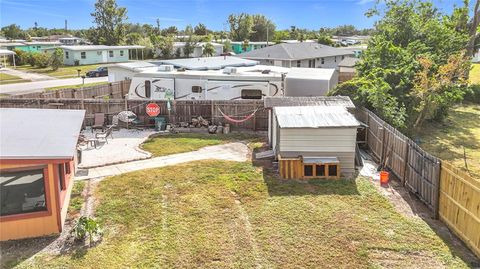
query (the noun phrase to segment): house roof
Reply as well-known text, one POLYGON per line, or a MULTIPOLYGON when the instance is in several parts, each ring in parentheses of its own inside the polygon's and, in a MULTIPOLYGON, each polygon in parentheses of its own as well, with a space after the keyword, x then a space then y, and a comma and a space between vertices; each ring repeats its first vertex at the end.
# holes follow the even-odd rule
POLYGON ((146 47, 144 46, 135 45, 123 46, 116 46, 96 45, 74 45, 70 46, 65 45, 57 47, 59 48, 67 50, 78 51, 98 50, 108 50, 127 49, 142 49, 146 47))
POLYGON ((68 110, 44 109, 0 108, 0 159, 68 159, 75 155, 75 149, 86 110, 68 110))
MULTIPOLYGON (((197 42, 199 43, 195 43, 195 47, 202 47, 206 45, 208 43, 212 44, 215 47, 223 47, 223 44, 216 43, 212 42, 197 42)), ((187 42, 174 42, 174 47, 181 47, 185 46, 187 42)))
POLYGON ((235 67, 254 66, 259 63, 256 61, 244 59, 228 56, 218 56, 216 57, 203 57, 195 58, 173 59, 156 61, 152 61, 152 63, 159 64, 163 64, 172 65, 178 68, 184 68, 190 70, 217 70, 222 69, 226 67, 235 67))
POLYGON ((275 107, 274 111, 278 124, 280 128, 327 128, 350 127, 357 127, 361 125, 359 123, 352 114, 348 112, 346 108, 342 106, 298 106, 296 107, 275 107))
POLYGON ((13 51, 4 49, 0 49, 0 56, 7 55, 14 55, 17 54, 13 51))
POLYGON ((317 96, 313 97, 264 97, 264 108, 283 107, 287 107, 310 106, 342 106, 348 108, 355 108, 354 104, 348 96, 317 96))
POLYGON ((324 45, 313 42, 302 42, 298 43, 283 43, 258 49, 243 53, 238 55, 238 57, 246 58, 251 59, 265 59, 288 60, 296 60, 317 58, 326 57, 348 55, 353 55, 354 53, 348 50, 340 49, 324 45))
POLYGON ((347 57, 341 61, 338 66, 341 67, 354 67, 356 63, 360 60, 359 58, 347 57))
POLYGON ((25 45, 61 45, 61 43, 57 41, 33 41, 29 42, 24 42, 25 45))

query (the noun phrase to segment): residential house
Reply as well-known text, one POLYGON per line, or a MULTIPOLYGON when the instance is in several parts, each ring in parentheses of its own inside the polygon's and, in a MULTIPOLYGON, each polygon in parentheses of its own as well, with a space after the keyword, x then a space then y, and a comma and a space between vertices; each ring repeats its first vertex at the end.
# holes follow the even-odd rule
POLYGON ((80 45, 76 46, 60 46, 59 48, 63 49, 64 53, 64 65, 84 65, 89 64, 108 63, 112 63, 125 62, 131 60, 132 51, 135 51, 135 55, 138 55, 138 51, 142 51, 144 48, 144 46, 116 46, 94 45, 80 45))
POLYGON ((339 63, 346 57, 353 57, 354 53, 348 50, 336 48, 312 42, 301 42, 299 43, 283 43, 255 50, 237 55, 237 57, 259 61, 261 64, 288 67, 328 68, 337 68, 339 63))
MULTIPOLYGON (((203 53, 204 47, 208 42, 201 42, 195 43, 195 46, 192 53, 188 56, 184 54, 184 49, 187 42, 174 42, 173 51, 174 54, 176 54, 177 50, 180 50, 180 57, 202 57, 203 53)), ((218 56, 222 54, 223 52, 223 44, 214 43, 210 42, 214 47, 215 48, 215 52, 213 56, 218 56)), ((156 52, 159 55, 161 55, 161 51, 157 47, 156 52)))
POLYGON ((61 232, 66 218, 76 165, 77 155, 76 147, 85 112, 84 110, 30 109, 11 108, 0 108, 0 166, 0 241, 42 236, 61 232))
POLYGON ((235 54, 239 54, 247 52, 258 49, 264 48, 270 45, 274 45, 276 43, 272 42, 268 42, 264 41, 256 42, 252 41, 248 42, 248 44, 244 49, 244 42, 242 41, 234 41, 229 43, 231 43, 232 50, 235 54))
POLYGON ((355 170, 356 135, 360 124, 347 109, 355 107, 348 97, 340 96, 322 96, 318 97, 265 97, 264 106, 268 111, 268 133, 269 143, 272 148, 275 157, 279 163, 279 172, 282 179, 336 178, 351 176, 355 170))
POLYGON ((46 49, 49 49, 57 47, 61 45, 61 43, 60 42, 40 41, 33 41, 29 42, 23 41, 18 41, 14 42, 4 42, 0 43, 0 48, 11 50, 17 49, 28 52, 40 52, 46 49))

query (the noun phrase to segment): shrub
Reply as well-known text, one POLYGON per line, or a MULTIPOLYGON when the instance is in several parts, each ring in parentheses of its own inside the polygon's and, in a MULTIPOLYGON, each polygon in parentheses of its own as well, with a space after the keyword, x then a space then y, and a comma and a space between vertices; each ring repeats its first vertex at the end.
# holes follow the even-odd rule
POLYGON ((464 98, 464 101, 467 101, 475 103, 480 104, 480 84, 474 84, 469 86, 464 98))
POLYGON ((50 58, 48 53, 44 52, 40 53, 36 53, 33 55, 34 61, 34 65, 38 67, 43 68, 47 67, 49 64, 49 60, 50 58))
POLYGON ((81 216, 76 223, 72 231, 73 235, 74 233, 75 240, 83 241, 88 235, 89 241, 89 245, 91 245, 93 238, 94 235, 100 235, 101 233, 100 225, 92 218, 87 216, 81 216))
MULTIPOLYGON (((18 66, 27 64, 28 62, 28 53, 22 50, 18 49, 17 49, 12 50, 16 53, 15 58, 15 65, 19 65, 18 66)), ((9 62, 12 66, 13 64, 13 62, 12 57, 9 57, 9 62)))
POLYGON ((34 67, 36 65, 35 62, 35 54, 37 53, 30 52, 26 52, 25 54, 26 64, 27 62, 30 66, 34 67))
POLYGON ((57 47, 51 55, 49 61, 52 68, 52 70, 56 70, 61 66, 63 65, 63 50, 57 47))

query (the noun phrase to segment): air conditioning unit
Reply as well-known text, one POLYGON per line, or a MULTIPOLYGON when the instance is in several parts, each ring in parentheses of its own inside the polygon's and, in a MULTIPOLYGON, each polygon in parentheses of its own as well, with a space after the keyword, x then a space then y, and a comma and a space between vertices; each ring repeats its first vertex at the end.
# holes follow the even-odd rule
POLYGON ((158 67, 158 71, 166 72, 170 72, 174 70, 174 66, 172 65, 161 65, 158 67))
POLYGON ((236 74, 237 72, 237 68, 235 67, 225 67, 223 71, 224 74, 236 74))

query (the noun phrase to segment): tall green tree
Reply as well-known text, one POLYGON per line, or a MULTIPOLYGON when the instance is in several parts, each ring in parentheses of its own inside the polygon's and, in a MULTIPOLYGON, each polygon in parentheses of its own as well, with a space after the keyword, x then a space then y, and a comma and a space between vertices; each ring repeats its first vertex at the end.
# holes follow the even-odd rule
POLYGON ((172 34, 167 36, 151 36, 151 38, 153 45, 157 50, 157 56, 166 59, 172 58, 174 55, 174 42, 175 38, 172 34))
POLYGON ((194 34, 197 35, 203 36, 208 34, 209 32, 209 31, 205 25, 201 23, 200 23, 196 26, 195 26, 194 30, 194 34))
POLYGON ((257 15, 252 15, 253 24, 252 29, 252 31, 249 38, 250 41, 267 41, 267 29, 268 31, 268 35, 269 41, 273 40, 276 26, 273 22, 263 15, 259 14, 255 14, 257 15))
POLYGON ((10 39, 26 39, 26 33, 21 29, 19 25, 13 24, 11 24, 7 26, 1 28, 2 33, 4 34, 5 38, 10 39))
POLYGON ((224 53, 228 53, 232 51, 232 46, 230 41, 228 40, 226 40, 223 44, 223 51, 224 53))
POLYGON ((62 66, 64 62, 64 58, 63 55, 64 53, 62 49, 58 48, 56 48, 50 56, 49 63, 49 64, 52 68, 53 71, 58 70, 58 68, 62 66))
POLYGON ((95 4, 95 10, 91 15, 93 18, 96 25, 94 33, 95 41, 100 44, 109 45, 117 45, 121 44, 126 33, 126 25, 125 23, 127 19, 127 9, 123 7, 118 7, 116 0, 97 0, 95 4))
POLYGON ((235 41, 242 41, 249 38, 253 30, 253 24, 254 26, 253 18, 251 15, 244 13, 240 13, 242 14, 233 14, 229 15, 228 20, 228 22, 230 26, 230 31, 231 39, 235 41))
POLYGON ((194 51, 194 50, 198 43, 197 37, 190 35, 185 43, 185 45, 183 49, 183 53, 185 57, 189 58, 190 56, 194 51))
MULTIPOLYGON (((426 58, 432 63, 428 68, 428 74, 438 74, 440 68, 448 63, 451 56, 464 52, 465 46, 468 41, 468 32, 465 27, 461 26, 464 20, 461 16, 449 16, 438 11, 431 2, 415 0, 386 0, 384 5, 375 7, 367 14, 381 16, 375 25, 375 30, 361 59, 356 65, 357 77, 348 83, 340 84, 333 93, 350 95, 358 103, 371 109, 393 125, 404 128, 412 126, 419 126, 426 120, 443 117, 452 100, 456 100, 463 94, 460 80, 450 77, 449 83, 444 82, 441 95, 435 99, 435 105, 428 101, 425 108, 419 108, 419 96, 415 95, 416 81, 419 70, 425 69, 421 60, 426 58), (419 123, 415 123, 422 111, 428 111, 419 123)), ((453 13, 464 13, 463 7, 455 7, 453 13)), ((462 58, 458 66, 468 65, 466 58, 462 58)))

